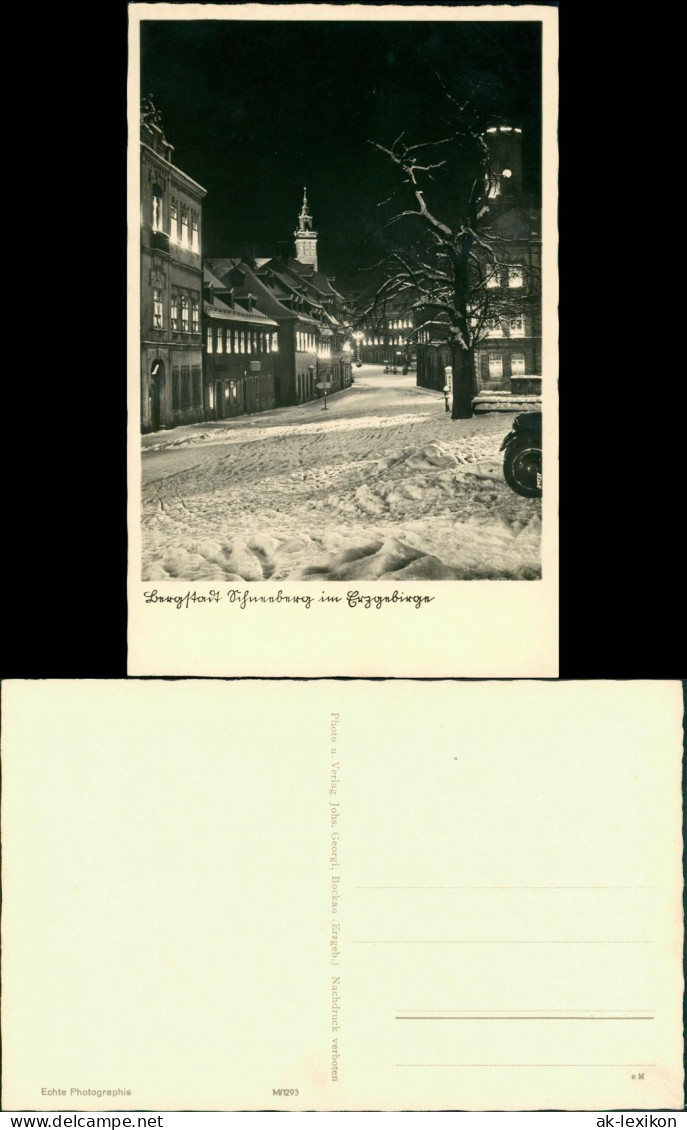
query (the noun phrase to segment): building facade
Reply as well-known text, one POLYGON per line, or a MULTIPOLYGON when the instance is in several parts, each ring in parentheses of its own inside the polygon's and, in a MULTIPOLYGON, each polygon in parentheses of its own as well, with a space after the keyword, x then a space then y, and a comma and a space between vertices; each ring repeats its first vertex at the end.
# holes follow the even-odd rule
POLYGON ((236 300, 234 288, 218 279, 206 265, 204 271, 204 397, 205 419, 220 419, 269 410, 277 405, 274 375, 274 359, 276 355, 278 323, 259 310, 251 294, 242 303, 236 300))
MULTIPOLYGON (((482 230, 495 253, 496 261, 486 260, 481 263, 485 288, 485 317, 474 351, 475 373, 475 394, 485 390, 538 392, 541 385, 541 212, 534 198, 523 193, 521 148, 522 130, 508 126, 498 126, 487 131, 486 139, 490 150, 493 173, 489 192, 491 223, 482 230)), ((440 391, 445 385, 445 368, 451 364, 448 344, 434 338, 431 330, 417 329, 417 384, 440 391)))
POLYGON ((148 98, 142 106, 140 139, 141 159, 141 305, 140 309, 141 369, 141 429, 146 432, 205 419, 202 366, 202 302, 203 290, 201 248, 202 228, 202 203, 207 191, 172 162, 173 147, 165 138, 159 115, 148 98))
POLYGON ((356 356, 364 363, 391 365, 399 369, 410 366, 415 361, 416 351, 413 337, 414 319, 410 310, 387 307, 379 316, 365 319, 353 335, 356 342, 356 356))
POLYGON ((214 280, 213 291, 223 303, 231 292, 234 302, 244 309, 251 306, 278 328, 272 338, 269 354, 275 404, 281 406, 300 404, 320 397, 326 390, 317 386, 327 384, 330 392, 337 392, 351 385, 351 360, 350 327, 347 323, 344 301, 327 276, 318 270, 318 234, 314 229, 305 191, 295 237, 295 257, 277 256, 251 259, 250 263, 238 258, 212 258, 206 265, 214 280))

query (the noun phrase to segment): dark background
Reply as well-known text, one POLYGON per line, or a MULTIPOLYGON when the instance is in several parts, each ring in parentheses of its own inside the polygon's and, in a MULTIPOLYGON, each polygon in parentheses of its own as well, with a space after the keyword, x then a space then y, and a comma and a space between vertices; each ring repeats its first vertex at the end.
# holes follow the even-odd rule
POLYGON ((540 181, 541 85, 541 26, 535 22, 512 23, 236 21, 146 22, 141 27, 141 92, 152 96, 168 140, 175 146, 173 161, 209 191, 203 206, 204 250, 209 257, 234 254, 251 245, 259 256, 275 254, 279 240, 288 240, 289 251, 305 184, 319 239, 320 265, 341 282, 376 256, 369 237, 378 229, 378 204, 397 182, 371 140, 389 146, 404 128, 409 142, 441 138, 450 122, 451 104, 443 88, 460 98, 473 91, 471 104, 490 120, 522 128, 525 183, 537 195, 540 181))
MULTIPOLYGON (((9 678, 122 677, 126 674, 126 162, 127 10, 122 4, 70 42, 68 53, 54 48, 66 31, 62 10, 41 14, 42 57, 32 54, 32 81, 41 95, 35 112, 13 113, 33 162, 12 155, 12 175, 21 176, 22 196, 10 226, 18 228, 22 246, 9 277, 18 292, 6 333, 19 347, 18 363, 7 352, 3 377, 3 612, 2 675, 9 678)), ((685 673, 682 613, 685 601, 684 502, 685 460, 684 365, 679 354, 662 361, 670 327, 683 324, 670 313, 670 293, 654 262, 662 240, 672 247, 677 199, 661 148, 644 126, 653 36, 651 22, 623 22, 623 52, 619 52, 617 21, 595 21, 581 5, 564 5, 560 15, 560 134, 561 676, 568 678, 681 678, 685 673)), ((297 199, 284 192, 284 216, 274 216, 279 239, 294 230, 302 169, 292 169, 297 199)), ((284 59, 280 79, 285 99, 300 64, 284 59)), ((324 231, 324 199, 316 185, 312 211, 324 231)), ((252 77, 247 93, 256 95, 267 78, 263 68, 252 77)))

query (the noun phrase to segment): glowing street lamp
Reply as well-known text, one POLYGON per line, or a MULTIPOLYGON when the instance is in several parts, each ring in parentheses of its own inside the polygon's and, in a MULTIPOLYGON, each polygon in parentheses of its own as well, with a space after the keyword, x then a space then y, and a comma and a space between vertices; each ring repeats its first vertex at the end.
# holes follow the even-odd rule
POLYGON ((360 347, 362 340, 363 342, 364 334, 360 331, 356 331, 353 335, 356 345, 356 364, 360 363, 360 347))

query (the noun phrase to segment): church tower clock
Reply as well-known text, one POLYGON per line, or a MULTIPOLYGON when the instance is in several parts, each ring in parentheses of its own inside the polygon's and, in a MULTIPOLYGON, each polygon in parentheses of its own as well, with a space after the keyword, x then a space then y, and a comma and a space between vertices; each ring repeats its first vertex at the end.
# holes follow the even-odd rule
POLYGON ((305 265, 310 266, 317 272, 317 242, 318 234, 313 228, 313 219, 308 209, 307 192, 305 188, 302 205, 298 220, 298 229, 294 232, 295 242, 296 259, 305 265))

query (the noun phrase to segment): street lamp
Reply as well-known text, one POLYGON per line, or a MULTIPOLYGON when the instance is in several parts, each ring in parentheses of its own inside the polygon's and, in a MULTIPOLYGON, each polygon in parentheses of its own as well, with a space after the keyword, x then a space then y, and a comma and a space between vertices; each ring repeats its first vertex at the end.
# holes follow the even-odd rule
POLYGON ((356 345, 356 364, 360 364, 360 346, 363 339, 365 335, 360 331, 356 331, 353 335, 356 345))

